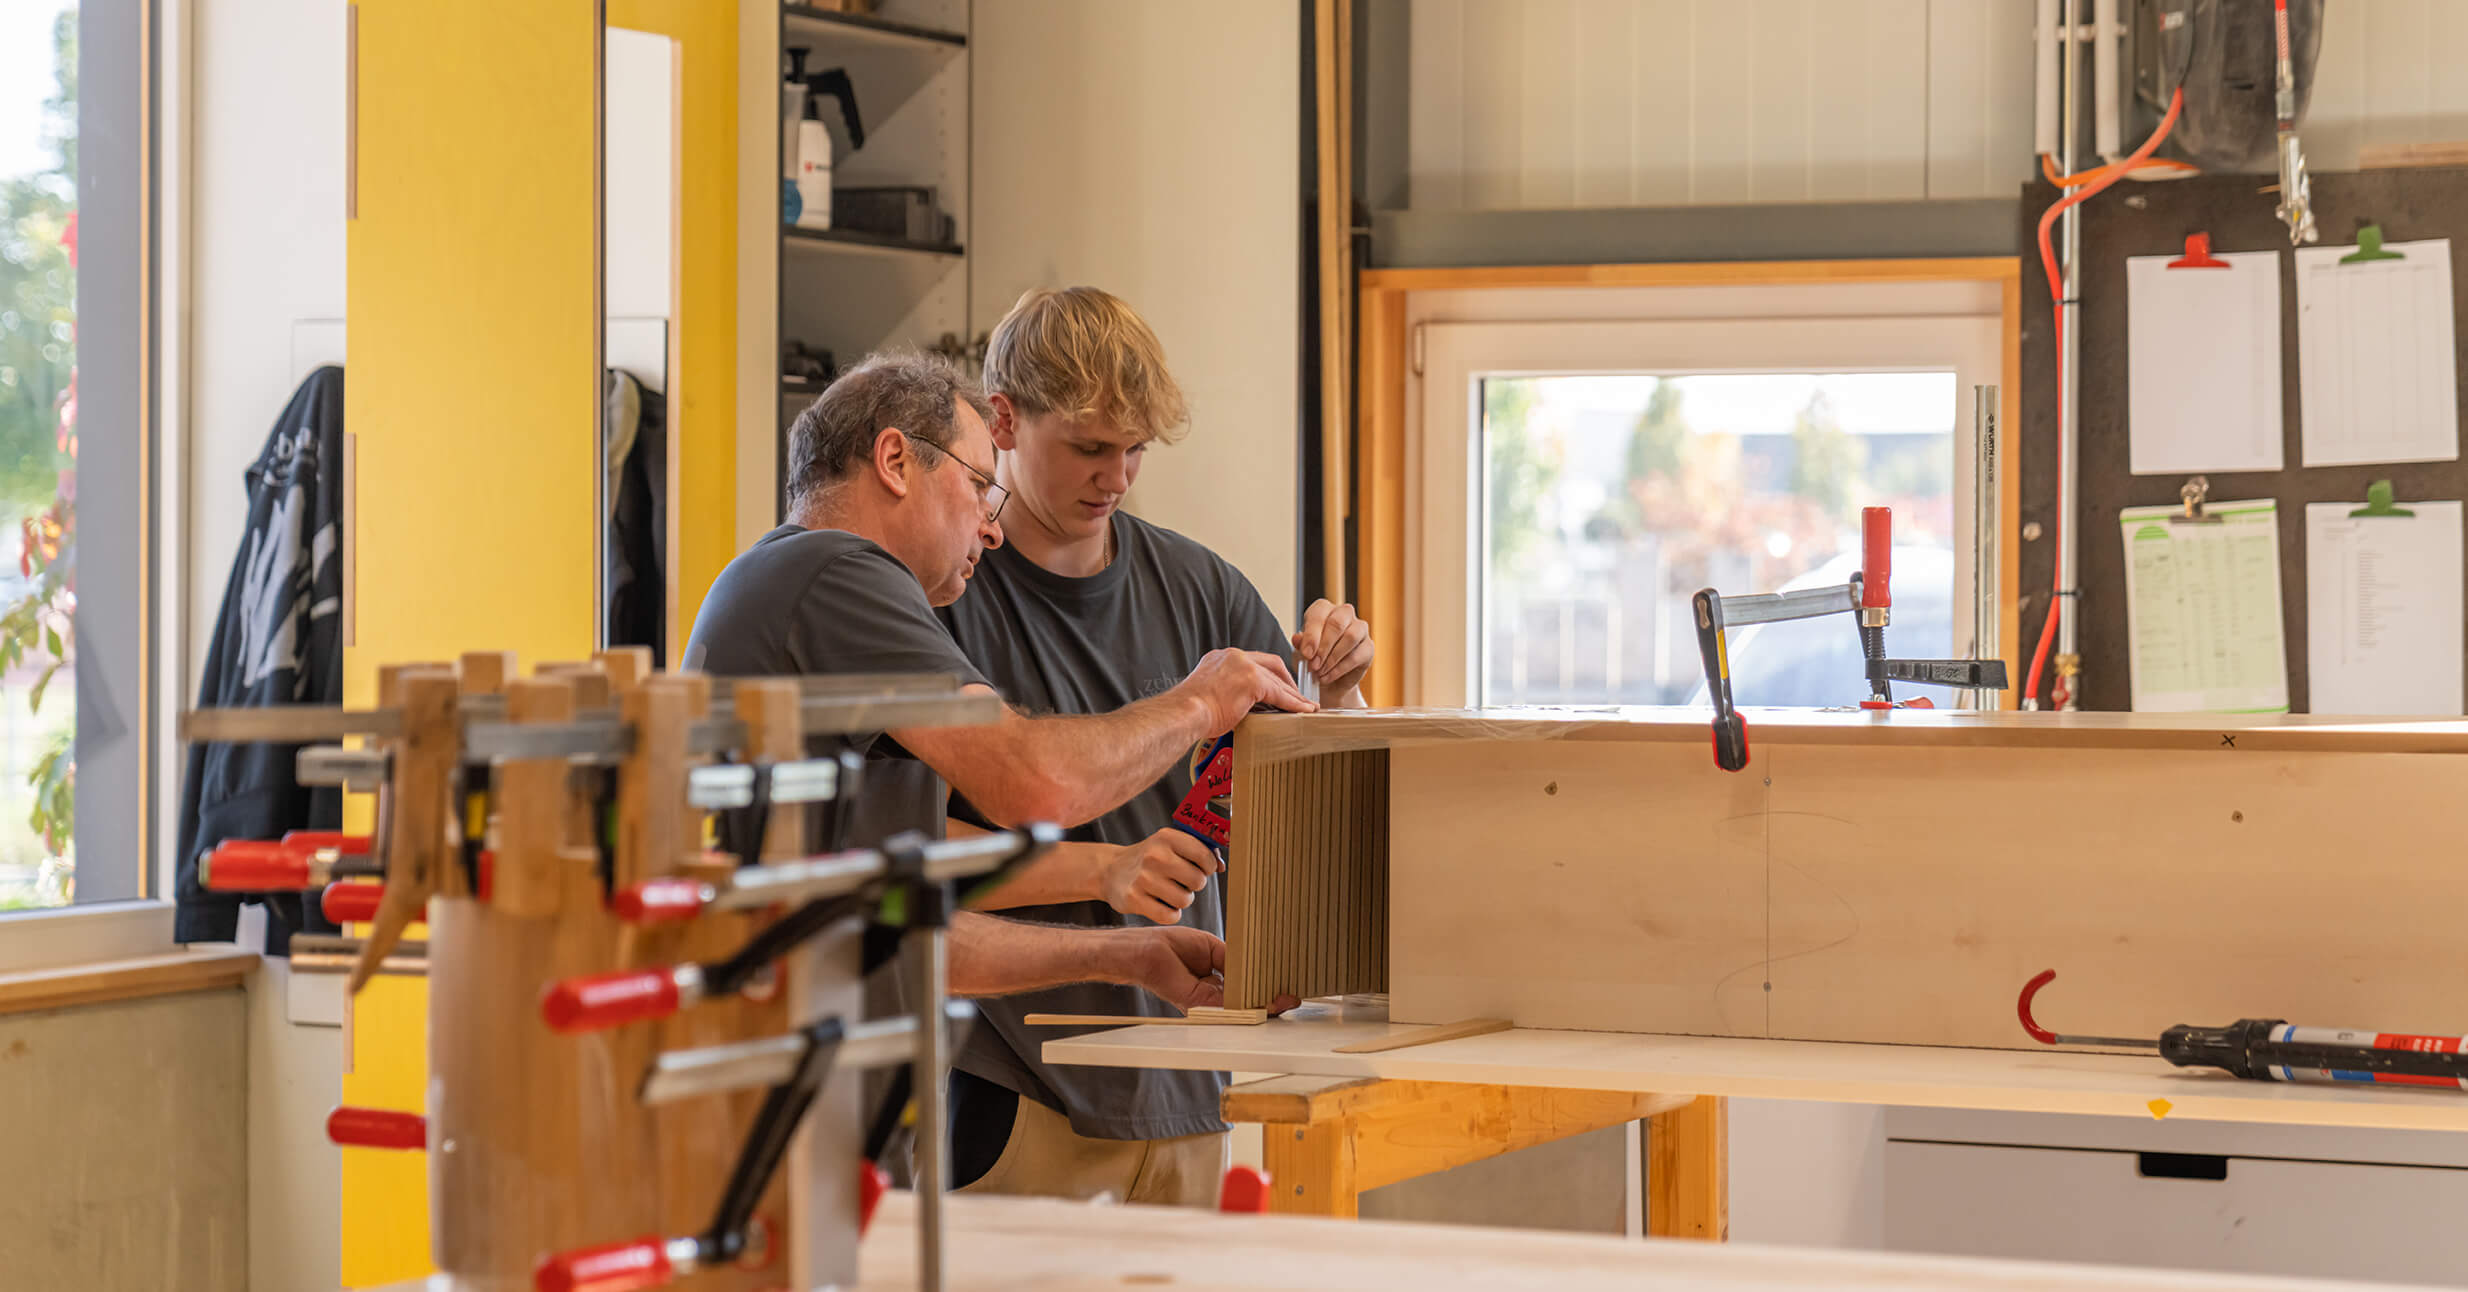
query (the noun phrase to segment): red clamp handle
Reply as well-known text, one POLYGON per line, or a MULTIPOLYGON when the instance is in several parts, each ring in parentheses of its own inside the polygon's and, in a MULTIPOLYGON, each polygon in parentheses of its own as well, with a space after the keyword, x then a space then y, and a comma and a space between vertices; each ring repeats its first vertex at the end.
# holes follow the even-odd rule
POLYGON ((201 864, 201 883, 211 891, 299 890, 312 886, 310 853, 291 849, 281 842, 258 840, 228 840, 214 847, 201 864))
POLYGON ((1862 578, 1861 605, 1863 609, 1886 609, 1891 607, 1890 582, 1891 560, 1891 509, 1886 507, 1867 507, 1862 510, 1862 578))
POLYGON ((545 1256, 535 1269, 533 1283, 537 1292, 634 1292, 666 1286, 674 1276, 664 1241, 656 1235, 618 1243, 545 1256))
POLYGON ((318 831, 297 830, 286 833, 282 839, 282 845, 305 855, 320 850, 331 849, 342 855, 367 855, 371 847, 371 837, 334 831, 318 831))
POLYGON ((1262 1170, 1247 1166, 1234 1166, 1225 1173, 1221 1186, 1219 1211, 1229 1213, 1267 1213, 1270 1209, 1270 1176, 1262 1170))
POLYGON ((873 1161, 860 1159, 859 1204, 860 1237, 866 1233, 880 1201, 890 1187, 890 1180, 887 1173, 873 1161))
POLYGON ((330 1114, 325 1127, 330 1141, 338 1146, 406 1150, 424 1150, 426 1146, 425 1118, 421 1114, 338 1105, 330 1114))
POLYGON ((667 878, 647 881, 617 892, 611 906, 618 919, 638 925, 670 923, 692 918, 702 910, 704 885, 694 880, 679 878, 667 878))
POLYGON ((574 978, 552 985, 542 999, 542 1016, 553 1030, 568 1034, 604 1029, 636 1021, 668 1017, 679 1009, 680 995, 675 973, 670 969, 623 970, 574 978))
POLYGON ((337 882, 325 888, 321 900, 321 909, 326 919, 336 924, 372 922, 376 917, 385 889, 382 883, 337 882))

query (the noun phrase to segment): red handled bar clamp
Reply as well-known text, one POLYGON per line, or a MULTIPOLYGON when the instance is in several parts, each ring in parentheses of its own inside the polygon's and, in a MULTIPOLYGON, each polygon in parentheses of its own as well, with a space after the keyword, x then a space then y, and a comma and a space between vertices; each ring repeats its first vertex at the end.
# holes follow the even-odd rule
POLYGON ((1215 801, 1230 794, 1232 786, 1231 732, 1218 737, 1202 756, 1195 774, 1193 787, 1173 813, 1171 824, 1217 850, 1226 849, 1230 836, 1230 819, 1215 809, 1215 801))
POLYGON ((324 886, 336 877, 382 874, 382 866, 369 856, 370 837, 323 831, 291 831, 278 840, 227 840, 217 845, 200 861, 199 882, 212 892, 293 891, 324 886))
POLYGON ((426 1120, 421 1114, 338 1105, 330 1114, 326 1126, 329 1141, 339 1146, 399 1150, 426 1150, 426 1120))

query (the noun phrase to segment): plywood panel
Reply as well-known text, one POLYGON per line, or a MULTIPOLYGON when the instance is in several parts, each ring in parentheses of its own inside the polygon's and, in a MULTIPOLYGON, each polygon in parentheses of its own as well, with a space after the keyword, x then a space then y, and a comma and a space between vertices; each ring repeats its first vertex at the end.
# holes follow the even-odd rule
POLYGON ((0 1282, 12 1288, 144 1292, 160 1289, 237 1292, 248 1286, 247 1001, 241 990, 226 988, 186 995, 0 1017, 0 1140, 14 1169, 0 1191, 0 1282))
POLYGON ((1699 747, 1466 742, 1392 751, 1396 885, 1393 1010, 1401 1022, 1504 1015, 1523 1026, 1970 1046, 2029 1046, 2013 1019, 2014 994, 2033 972, 2060 969, 2046 1012, 2055 1026, 2108 1035, 2155 1034, 2174 1022, 2272 1016, 2445 1035, 2468 1030, 2453 984, 2467 963, 2437 914, 2468 900, 2468 876, 2437 862, 2460 827, 2455 803, 2468 770, 2456 757, 2383 754, 2215 754, 2206 752, 1807 746, 1766 741, 1747 775, 1719 773, 1699 747), (2054 794, 2084 810, 2041 814, 2017 829, 2012 808, 2054 794))

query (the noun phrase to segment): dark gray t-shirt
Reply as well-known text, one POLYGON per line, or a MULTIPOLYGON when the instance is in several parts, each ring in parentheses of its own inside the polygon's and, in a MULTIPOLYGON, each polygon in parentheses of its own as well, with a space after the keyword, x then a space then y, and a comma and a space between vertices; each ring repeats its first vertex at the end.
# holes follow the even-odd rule
MULTIPOLYGON (((921 585, 909 569, 876 543, 852 533, 784 525, 767 534, 725 566, 697 613, 682 665, 721 676, 778 676, 850 673, 944 673, 983 685, 987 679, 957 648, 938 623, 921 585)), ((849 822, 849 842, 864 846, 901 829, 920 829, 940 838, 945 815, 943 783, 936 774, 878 733, 858 733, 848 744, 869 756, 864 810, 849 822)))
MULTIPOLYGON (((1278 654, 1292 664, 1291 644, 1254 586, 1230 564, 1188 538, 1117 511, 1112 523, 1117 555, 1108 568, 1087 579, 1055 575, 1007 547, 986 552, 964 597, 936 612, 966 655, 1016 709, 1029 714, 1102 714, 1175 687, 1209 650, 1236 647, 1278 654)), ((1073 1033, 1069 1027, 1026 1027, 1023 1017, 1032 1012, 1168 1015, 1175 1012, 1140 987, 1080 984, 978 1001, 981 1019, 956 1058, 957 1067, 1067 1114, 1078 1134, 1107 1139, 1158 1139, 1223 1130, 1220 1073, 1045 1065, 1040 1042, 1073 1033)), ((1165 827, 1193 780, 1186 758, 1157 783, 1114 811, 1067 833, 1072 839, 1131 845, 1165 827)), ((1149 920, 1116 912, 1102 900, 1001 911, 1027 921, 1101 928, 1148 925, 1149 920)), ((1221 880, 1210 881, 1181 922, 1224 935, 1221 880)), ((985 824, 971 806, 954 794, 952 815, 985 824)))

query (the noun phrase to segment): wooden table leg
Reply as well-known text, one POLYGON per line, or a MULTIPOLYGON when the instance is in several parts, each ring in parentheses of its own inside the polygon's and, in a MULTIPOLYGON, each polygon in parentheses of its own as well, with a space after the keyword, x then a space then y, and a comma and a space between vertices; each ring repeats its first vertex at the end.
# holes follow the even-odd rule
POLYGON ((1695 1238, 1722 1241, 1727 1240, 1727 1100, 1715 1097, 1698 1097, 1686 1105, 1653 1115, 1648 1121, 1646 1150, 1648 1182, 1647 1232, 1649 1236, 1695 1238))

